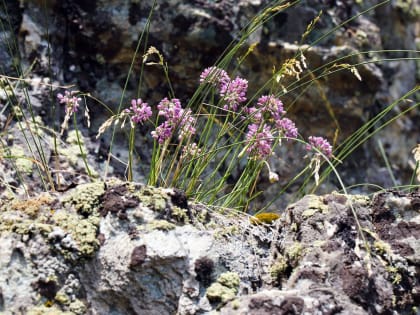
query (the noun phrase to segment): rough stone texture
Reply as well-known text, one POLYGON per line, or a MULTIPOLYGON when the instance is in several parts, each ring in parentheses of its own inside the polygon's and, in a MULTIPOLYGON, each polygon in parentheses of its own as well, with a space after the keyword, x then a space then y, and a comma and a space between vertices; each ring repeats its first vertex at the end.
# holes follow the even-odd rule
POLYGON ((106 183, 86 184, 66 192, 47 195, 27 200, 8 200, 3 196, 0 202, 0 311, 9 314, 253 314, 416 314, 420 300, 419 265, 420 243, 418 233, 420 221, 418 192, 406 194, 391 191, 378 194, 371 200, 365 196, 333 194, 321 196, 309 195, 289 206, 282 216, 269 225, 256 224, 246 216, 231 212, 219 213, 209 206, 185 200, 183 209, 173 203, 173 196, 181 193, 170 189, 161 189, 113 180, 106 183), (117 211, 103 211, 115 197, 115 191, 122 202, 129 201, 117 211), (356 213, 370 252, 369 256, 352 210, 356 213), (94 197, 78 193, 103 186, 94 197), (66 224, 66 218, 72 218, 74 225, 66 224), (169 230, 163 221, 173 226, 169 230), (93 228, 94 239, 90 236, 93 228))
MULTIPOLYGON (((6 1, 7 10, 0 8, 2 21, 6 22, 7 14, 11 17, 12 30, 2 30, 6 39, 18 38, 22 65, 32 65, 30 77, 36 78, 50 76, 50 82, 76 83, 81 90, 92 93, 114 109, 119 102, 128 70, 141 32, 147 27, 147 20, 153 1, 137 1, 99 0, 86 2, 80 1, 14 1, 6 1)), ((337 29, 305 53, 307 63, 312 70, 337 58, 360 51, 387 49, 415 49, 419 31, 418 20, 420 8, 418 0, 403 1, 397 0, 378 7, 342 26, 339 24, 380 2, 375 0, 362 1, 358 4, 352 1, 320 1, 306 0, 293 7, 280 12, 252 35, 239 52, 239 57, 253 44, 258 44, 240 66, 238 74, 244 76, 249 80, 252 93, 271 77, 273 65, 278 70, 284 61, 294 55, 301 48, 297 45, 308 24, 323 10, 323 15, 313 31, 306 39, 305 43, 312 43, 330 30, 337 29)), ((307 89, 288 87, 289 92, 282 97, 291 117, 296 119, 302 135, 324 135, 332 140, 337 129, 339 141, 343 140, 359 127, 418 83, 419 71, 414 59, 379 63, 366 63, 358 68, 363 80, 359 81, 350 71, 346 70, 319 79, 307 89)), ((246 26, 249 20, 267 4, 269 0, 211 1, 201 0, 179 1, 157 0, 147 44, 156 46, 163 54, 168 62, 172 81, 177 96, 185 103, 197 87, 197 78, 203 68, 213 64, 231 41, 238 39, 240 30, 246 26)), ((395 176, 401 185, 408 182, 413 166, 410 151, 419 142, 418 111, 413 111, 397 122, 391 125, 356 152, 339 169, 347 185, 367 182, 387 187, 395 184, 389 180, 377 142, 381 140, 395 176)), ((272 159, 273 169, 280 173, 281 184, 287 183, 301 165, 302 152, 285 145, 278 154, 282 159, 272 159)), ((168 94, 168 87, 159 68, 147 67, 141 97, 152 104, 168 94)), ((415 57, 414 53, 394 52, 386 54, 373 52, 345 59, 341 62, 368 62, 380 58, 415 57)), ((37 106, 52 109, 40 111, 46 121, 61 121, 55 107, 55 100, 44 95, 38 95, 37 106)), ((142 54, 146 47, 141 47, 125 96, 127 100, 135 95, 142 54)), ((91 134, 95 134, 98 127, 107 117, 100 105, 90 102, 93 113, 91 134)), ((14 73, 12 65, 16 56, 4 47, 0 51, 0 59, 6 73, 14 73)), ((143 144, 148 142, 145 129, 136 139, 143 162, 150 159, 150 149, 143 144)), ((100 160, 106 153, 109 138, 105 135, 104 142, 98 143, 95 153, 100 160)), ((126 159, 126 146, 118 141, 114 148, 120 158, 126 159)), ((116 162, 113 170, 120 175, 124 173, 126 167, 116 162)), ((393 110, 394 115, 410 104, 402 104, 393 110)), ((263 179, 260 187, 272 194, 263 179)), ((320 71, 314 71, 313 75, 320 75, 320 71)), ((302 77, 303 82, 311 77, 302 77)), ((273 87, 278 92, 282 87, 273 87)), ((276 206, 286 206, 280 202, 276 206)))

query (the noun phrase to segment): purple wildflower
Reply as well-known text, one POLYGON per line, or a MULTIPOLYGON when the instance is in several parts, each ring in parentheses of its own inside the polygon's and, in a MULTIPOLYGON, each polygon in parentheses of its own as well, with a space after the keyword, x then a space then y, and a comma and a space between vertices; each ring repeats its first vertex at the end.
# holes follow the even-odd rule
POLYGON ((76 91, 65 91, 64 95, 60 93, 56 95, 58 99, 61 104, 65 104, 66 106, 66 115, 71 115, 76 112, 78 111, 79 103, 82 99, 75 96, 73 95, 77 93, 76 91))
POLYGON ((131 107, 129 108, 124 111, 128 114, 132 114, 131 121, 134 123, 142 123, 148 120, 152 115, 152 111, 150 105, 149 107, 147 103, 144 103, 140 98, 138 99, 133 99, 131 102, 131 107))
POLYGON ((277 98, 273 95, 263 95, 265 96, 261 96, 258 100, 257 105, 261 110, 263 113, 268 112, 270 115, 276 122, 280 120, 281 118, 286 112, 284 109, 283 104, 280 99, 277 98))
POLYGON ((166 121, 164 122, 156 128, 156 130, 151 132, 151 134, 154 139, 158 140, 159 144, 160 144, 164 143, 167 139, 171 138, 172 134, 173 128, 168 122, 169 121, 166 121))
POLYGON ((196 130, 194 127, 196 121, 194 117, 193 118, 192 113, 190 109, 186 110, 184 110, 181 122, 180 121, 179 140, 180 140, 189 136, 195 134, 196 130))
POLYGON ((195 120, 190 109, 186 110, 182 109, 179 99, 173 99, 169 100, 165 97, 158 105, 157 107, 159 111, 157 115, 162 116, 166 119, 165 122, 158 126, 155 131, 152 132, 152 137, 158 140, 159 143, 161 144, 166 140, 172 137, 174 129, 179 127, 179 139, 181 140, 186 137, 195 133, 196 131, 194 127, 195 120))
POLYGON ((306 146, 306 150, 310 151, 314 151, 314 148, 318 150, 322 153, 329 158, 332 156, 332 147, 329 142, 325 139, 321 137, 310 136, 308 139, 309 142, 306 146))
POLYGON ((174 125, 178 124, 181 120, 183 114, 183 110, 179 99, 174 99, 168 100, 168 98, 164 98, 158 105, 157 107, 159 111, 157 115, 165 117, 169 122, 170 122, 174 125))
POLYGON ((220 91, 220 94, 223 98, 226 103, 224 107, 225 110, 232 109, 230 110, 237 111, 239 104, 246 101, 246 94, 248 87, 248 81, 237 76, 235 79, 227 83, 222 84, 220 91))
POLYGON ((258 109, 255 107, 249 107, 251 108, 246 108, 245 107, 244 112, 249 115, 248 116, 253 123, 255 123, 259 124, 262 120, 263 117, 260 109, 258 109))
POLYGON ((246 140, 250 142, 248 146, 247 151, 252 157, 259 159, 263 159, 269 156, 272 152, 271 147, 273 143, 274 138, 271 132, 271 127, 265 124, 261 127, 257 124, 250 124, 248 127, 248 131, 246 135, 246 140))
POLYGON ((290 138, 296 138, 298 134, 298 130, 296 127, 295 123, 291 120, 287 118, 283 118, 281 119, 276 121, 276 126, 282 133, 285 137, 290 138))
POLYGON ((226 84, 230 81, 230 78, 225 70, 222 69, 217 67, 208 67, 201 73, 200 78, 200 83, 206 82, 214 85, 218 87, 222 86, 226 84))

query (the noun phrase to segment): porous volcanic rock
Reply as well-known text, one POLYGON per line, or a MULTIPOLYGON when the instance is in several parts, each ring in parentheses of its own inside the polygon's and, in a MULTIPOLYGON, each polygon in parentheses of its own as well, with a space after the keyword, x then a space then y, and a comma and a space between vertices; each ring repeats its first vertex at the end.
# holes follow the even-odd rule
POLYGON ((0 311, 5 313, 46 314, 309 314, 416 314, 420 296, 419 270, 420 250, 418 233, 420 193, 383 192, 371 198, 359 195, 345 195, 334 193, 322 196, 309 195, 292 205, 269 225, 233 211, 218 212, 215 208, 183 198, 180 191, 146 186, 112 179, 106 182, 85 183, 63 193, 52 193, 25 200, 1 198, 0 203, 0 311))

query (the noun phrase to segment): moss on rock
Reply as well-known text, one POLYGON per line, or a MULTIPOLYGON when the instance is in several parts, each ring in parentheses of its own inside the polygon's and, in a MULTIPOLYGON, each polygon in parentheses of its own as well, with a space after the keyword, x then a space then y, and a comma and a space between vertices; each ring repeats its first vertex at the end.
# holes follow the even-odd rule
POLYGON ((165 220, 154 220, 150 222, 147 225, 146 229, 150 231, 155 230, 160 230, 167 231, 172 230, 176 228, 176 225, 165 220))
POLYGON ((105 192, 105 184, 99 181, 97 182, 83 184, 78 186, 70 192, 70 194, 63 198, 63 204, 70 204, 74 206, 77 212, 83 215, 87 216, 97 212, 100 204, 100 198, 105 192))
POLYGON ((216 282, 211 285, 206 291, 206 295, 210 302, 220 302, 224 303, 233 299, 234 299, 238 291, 238 288, 240 283, 240 279, 238 274, 234 272, 225 272, 220 275, 216 282))
MULTIPOLYGON (((56 225, 62 228, 65 232, 69 233, 76 244, 79 255, 84 256, 90 256, 99 248, 99 242, 96 236, 99 228, 100 218, 98 214, 89 216, 88 218, 84 218, 74 213, 70 213, 63 211, 58 211, 53 215, 53 219, 56 223, 56 225)), ((72 251, 68 251, 67 249, 62 249, 62 253, 64 257, 72 259, 72 251)))

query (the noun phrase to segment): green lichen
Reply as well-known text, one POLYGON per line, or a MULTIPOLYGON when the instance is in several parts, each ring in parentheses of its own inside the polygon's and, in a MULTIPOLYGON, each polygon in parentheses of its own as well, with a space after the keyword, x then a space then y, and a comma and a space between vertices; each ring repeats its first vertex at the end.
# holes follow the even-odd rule
POLYGON ((160 230, 167 231, 172 230, 176 228, 176 225, 165 220, 153 220, 147 224, 146 229, 150 231, 155 230, 160 230))
POLYGON ((216 282, 211 285, 206 291, 206 295, 210 302, 220 302, 224 303, 231 300, 235 298, 236 294, 237 294, 240 281, 238 274, 233 272, 225 272, 220 275, 216 282))
POLYGON ((15 145, 10 148, 10 155, 14 160, 15 158, 15 165, 18 172, 28 174, 32 173, 33 168, 33 164, 32 160, 28 157, 26 156, 25 151, 22 147, 15 145))
POLYGON ((17 222, 11 225, 9 229, 11 231, 21 235, 24 235, 40 233, 41 235, 46 236, 53 231, 53 227, 52 225, 43 223, 35 222, 32 220, 22 220, 21 222, 17 222))
POLYGON ((74 315, 74 313, 60 310, 59 308, 54 305, 50 306, 40 305, 42 306, 36 306, 28 310, 27 311, 26 315, 74 315))
POLYGON ((133 194, 138 197, 141 203, 145 206, 156 212, 160 212, 164 211, 167 207, 167 203, 168 197, 161 189, 153 187, 147 186, 144 187, 143 188, 133 194))
POLYGON ((54 300, 58 303, 62 305, 69 305, 71 301, 70 297, 65 293, 61 291, 60 291, 58 292, 57 292, 54 298, 54 300))
MULTIPOLYGON (((238 226, 236 225, 230 225, 220 228, 216 229, 214 236, 217 239, 221 239, 225 237, 229 237, 233 235, 237 235, 239 232, 240 231, 238 226)), ((218 227, 216 223, 214 227, 218 227)), ((208 226, 209 228, 209 225, 208 226)))
POLYGON ((303 254, 304 247, 303 247, 301 243, 297 242, 296 242, 286 249, 286 254, 292 266, 296 266, 303 254))
POLYGON ((280 255, 275 262, 270 268, 270 274, 273 280, 275 280, 279 279, 281 275, 285 272, 288 266, 288 264, 287 259, 283 256, 280 255))
POLYGON ((420 9, 417 4, 418 3, 414 0, 397 0, 395 3, 395 7, 401 11, 406 17, 409 21, 417 21, 420 16, 420 9))
POLYGON ((172 211, 171 216, 178 222, 184 223, 188 223, 189 221, 188 215, 187 213, 187 209, 184 209, 177 206, 172 206, 172 211))
POLYGON ((370 202, 371 202, 369 197, 368 196, 360 195, 347 195, 348 199, 347 203, 348 205, 350 201, 352 204, 356 204, 360 206, 365 207, 369 206, 370 202))
POLYGON ((319 209, 308 209, 302 212, 302 216, 305 220, 306 219, 313 216, 315 214, 319 212, 321 210, 319 209))
POLYGON ((213 283, 206 291, 206 295, 209 301, 212 302, 220 302, 224 303, 233 299, 236 297, 236 290, 232 289, 222 285, 219 283, 213 283))
POLYGON ((232 288, 236 288, 238 287, 240 283, 240 279, 238 274, 234 272, 224 272, 226 273, 222 273, 217 280, 217 282, 227 287, 232 288))
POLYGON ((81 301, 77 299, 70 303, 69 308, 69 309, 73 314, 80 315, 86 314, 87 308, 85 304, 81 301))
POLYGON ((326 205, 323 201, 322 197, 314 195, 308 195, 304 197, 307 202, 307 210, 317 210, 321 212, 321 213, 325 213, 328 212, 328 205, 326 205))
MULTIPOLYGON (((84 218, 79 215, 65 211, 58 211, 53 215, 53 219, 59 227, 60 227, 65 231, 71 234, 73 240, 76 242, 79 255, 87 257, 92 255, 99 247, 99 242, 96 238, 100 221, 99 215, 92 215, 87 218, 84 218)), ((62 249, 63 256, 68 259, 73 259, 72 252, 67 251, 66 249, 62 249)))
POLYGON ((63 204, 70 204, 74 206, 77 212, 86 216, 97 212, 100 202, 100 197, 104 194, 105 190, 105 186, 103 182, 97 182, 89 183, 80 185, 71 191, 69 195, 63 198, 63 204))

